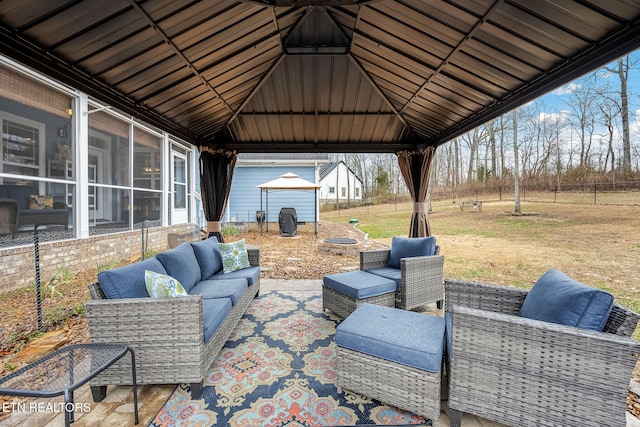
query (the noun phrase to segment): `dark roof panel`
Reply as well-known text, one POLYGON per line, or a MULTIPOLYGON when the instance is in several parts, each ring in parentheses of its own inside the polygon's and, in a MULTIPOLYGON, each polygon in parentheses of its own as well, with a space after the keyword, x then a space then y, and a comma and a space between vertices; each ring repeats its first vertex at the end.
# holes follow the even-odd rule
POLYGON ((349 0, 149 0, 136 2, 91 0, 5 0, 0 3, 0 43, 2 53, 191 142, 248 151, 321 152, 389 152, 442 143, 591 70, 640 47, 640 0, 505 0, 501 1, 349 0))

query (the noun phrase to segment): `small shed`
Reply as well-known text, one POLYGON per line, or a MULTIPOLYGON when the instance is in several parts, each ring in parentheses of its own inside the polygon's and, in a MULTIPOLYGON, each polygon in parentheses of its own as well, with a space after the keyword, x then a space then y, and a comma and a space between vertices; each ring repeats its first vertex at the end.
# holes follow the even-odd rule
MULTIPOLYGON (((268 203, 268 197, 269 191, 285 190, 294 191, 308 191, 313 190, 315 194, 314 215, 314 230, 316 238, 318 234, 317 201, 317 191, 320 187, 320 185, 306 180, 291 172, 289 172, 273 180, 264 183, 257 186, 261 190, 260 201, 260 210, 263 211, 263 199, 262 194, 266 193, 266 209, 267 215, 266 220, 268 232, 268 221, 269 223, 268 212, 269 208, 268 203)), ((262 232, 262 221, 260 225, 262 232)))

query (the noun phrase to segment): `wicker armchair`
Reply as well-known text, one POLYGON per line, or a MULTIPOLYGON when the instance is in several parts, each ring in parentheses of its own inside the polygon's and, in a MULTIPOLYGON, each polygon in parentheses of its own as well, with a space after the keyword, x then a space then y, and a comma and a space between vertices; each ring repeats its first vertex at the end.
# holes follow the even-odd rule
POLYGON ((640 318, 638 314, 615 304, 603 333, 518 317, 518 313, 528 291, 514 288, 445 280, 445 310, 452 315, 452 338, 449 372, 449 402, 451 427, 460 427, 463 411, 512 426, 625 426, 626 395, 640 345, 630 338, 640 318))
MULTIPOLYGON (((421 256, 401 259, 401 283, 396 293, 396 308, 408 310, 434 302, 440 307, 443 296, 443 272, 444 256, 439 254, 439 246, 436 246, 436 255, 428 256, 421 256)), ((387 268, 390 254, 390 248, 381 250, 365 251, 360 252, 360 270, 373 270, 387 268)))

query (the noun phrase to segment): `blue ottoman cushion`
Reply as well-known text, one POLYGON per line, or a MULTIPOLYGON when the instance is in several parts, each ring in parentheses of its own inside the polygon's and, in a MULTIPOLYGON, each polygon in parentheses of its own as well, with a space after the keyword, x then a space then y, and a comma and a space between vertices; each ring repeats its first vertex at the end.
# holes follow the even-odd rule
POLYGON ((364 271, 359 270, 355 271, 328 275, 323 278, 323 284, 328 287, 342 294, 358 300, 377 296, 396 291, 397 287, 397 283, 393 280, 372 274, 364 271))
POLYGON ((444 344, 445 322, 442 317, 428 315, 387 307, 364 303, 360 306, 337 327, 335 338, 337 345, 349 349, 397 363, 434 373, 439 372, 441 368, 444 344))

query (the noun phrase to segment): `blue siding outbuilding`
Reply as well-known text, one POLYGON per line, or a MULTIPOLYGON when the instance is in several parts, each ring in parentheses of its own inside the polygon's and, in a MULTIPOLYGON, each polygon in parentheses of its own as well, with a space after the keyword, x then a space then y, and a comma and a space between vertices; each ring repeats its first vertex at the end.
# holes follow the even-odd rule
POLYGON ((299 222, 313 222, 316 218, 314 210, 316 205, 315 198, 317 193, 312 190, 268 190, 268 210, 266 205, 267 201, 266 192, 262 193, 262 208, 261 204, 261 190, 258 186, 290 172, 295 174, 304 179, 313 183, 318 183, 316 166, 237 166, 235 170, 226 212, 224 219, 228 222, 257 222, 256 212, 262 210, 267 212, 267 218, 269 222, 277 222, 281 208, 295 208, 299 222))

